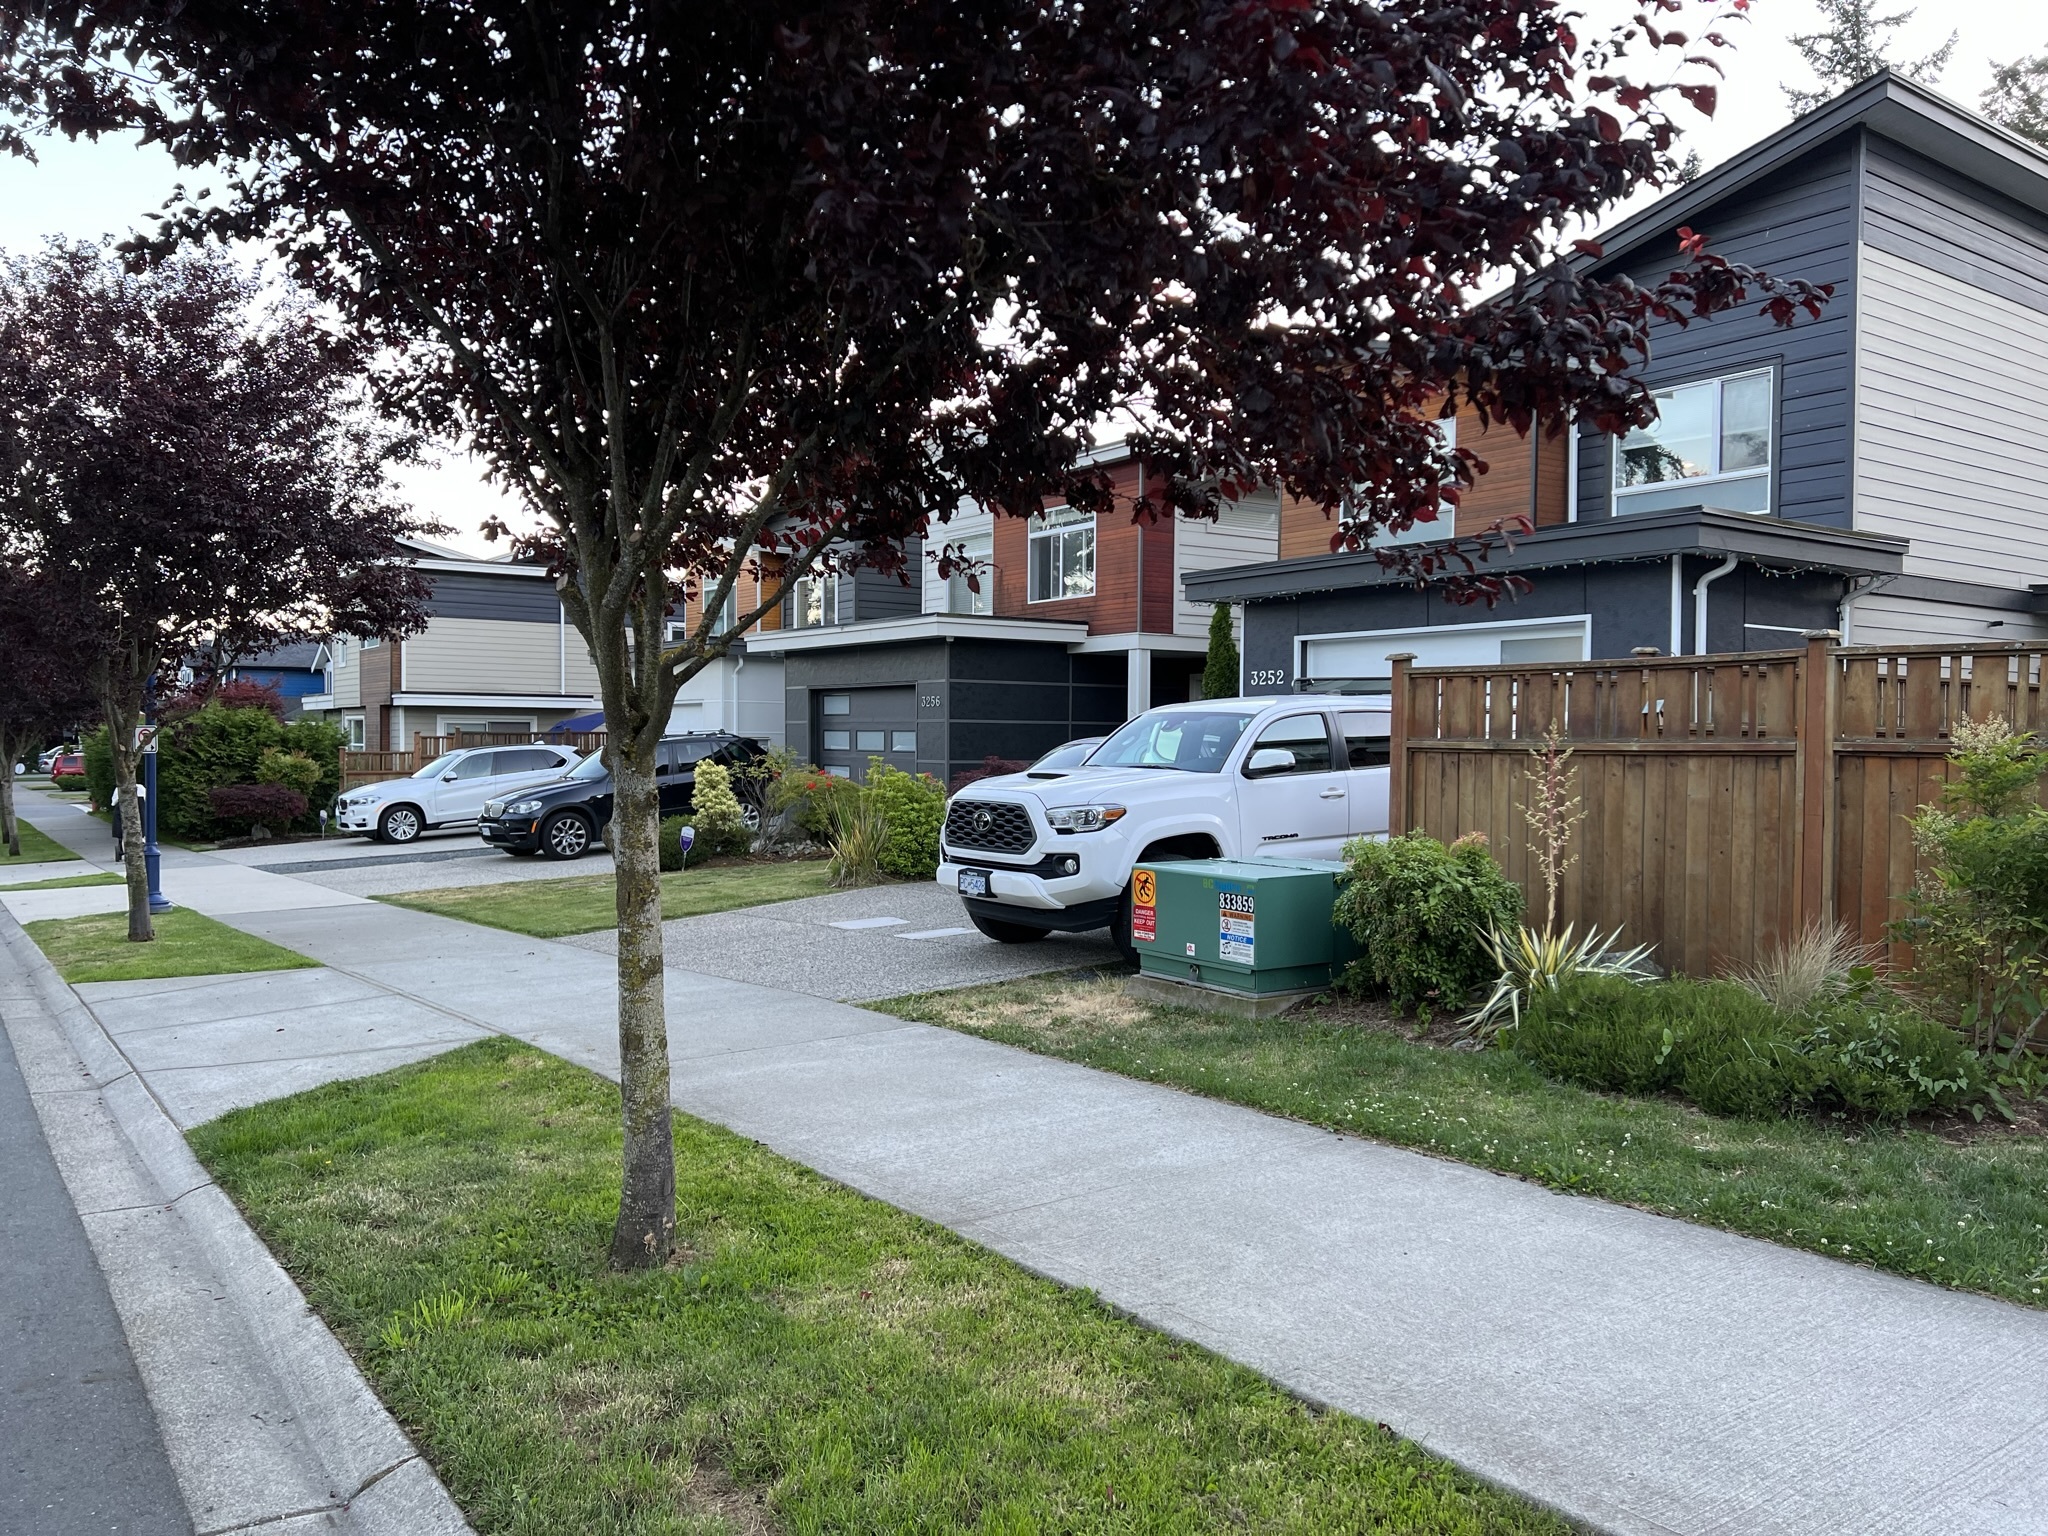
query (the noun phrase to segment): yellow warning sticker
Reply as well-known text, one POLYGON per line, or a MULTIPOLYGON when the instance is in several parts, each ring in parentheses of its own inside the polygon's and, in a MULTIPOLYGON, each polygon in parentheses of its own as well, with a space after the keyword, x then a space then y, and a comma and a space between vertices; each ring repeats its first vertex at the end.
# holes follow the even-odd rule
POLYGON ((1133 903, 1138 906, 1152 906, 1156 904, 1156 878, 1154 872, 1146 869, 1139 869, 1134 872, 1133 881, 1133 903))

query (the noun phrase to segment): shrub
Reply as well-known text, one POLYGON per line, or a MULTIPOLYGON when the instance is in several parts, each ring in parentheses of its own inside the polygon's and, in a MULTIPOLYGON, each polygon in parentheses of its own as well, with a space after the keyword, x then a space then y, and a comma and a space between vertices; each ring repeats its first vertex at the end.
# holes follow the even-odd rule
POLYGON ((885 823, 885 841, 876 861, 881 872, 905 880, 930 880, 936 875, 939 861, 939 836, 945 813, 946 791, 938 781, 928 775, 908 773, 872 758, 863 798, 879 811, 885 823))
POLYGON ((1380 841, 1355 839, 1343 850, 1349 869, 1333 909, 1333 920, 1350 931, 1364 952, 1346 973, 1348 986, 1365 981, 1384 989, 1399 1009, 1424 1011, 1459 1006, 1470 992, 1497 971, 1486 944, 1488 934, 1513 928, 1522 918, 1523 896, 1494 860, 1480 836, 1463 837, 1448 847, 1419 832, 1380 841))
POLYGON ((51 775, 53 787, 59 790, 75 790, 85 788, 88 782, 87 775, 82 771, 74 772, 55 772, 51 775))
POLYGON ((81 744, 87 789, 92 806, 98 809, 112 809, 116 787, 116 777, 108 729, 103 724, 87 735, 81 744))
POLYGON ((888 821, 880 805, 867 795, 836 796, 831 805, 832 824, 828 873, 833 885, 845 887, 873 884, 881 878, 881 858, 889 837, 888 821))
MULTIPOLYGON (((696 824, 694 815, 676 815, 661 819, 658 834, 659 867, 665 872, 675 872, 686 868, 680 844, 680 832, 683 827, 696 824)), ((707 845, 700 826, 688 857, 687 867, 696 867, 713 856, 712 849, 707 845)))
POLYGON ((259 828, 274 832, 284 830, 306 814, 306 797, 298 791, 281 784, 252 783, 218 786, 209 791, 210 810, 213 819, 252 836, 259 828))
POLYGON ((992 754, 984 758, 982 765, 978 768, 964 770, 953 776, 948 787, 948 793, 955 794, 975 783, 987 778, 1025 772, 1031 764, 1020 760, 1008 760, 992 754))
POLYGON ((1489 933, 1486 948, 1499 970, 1491 992, 1481 1005, 1459 1021, 1468 1036, 1486 1044, 1501 1030, 1518 1022, 1529 995, 1537 991, 1556 988, 1579 976, 1602 975, 1636 981, 1649 980, 1648 959, 1650 946, 1619 949, 1620 927, 1603 937, 1596 929, 1574 941, 1574 925, 1567 924, 1562 933, 1538 932, 1524 925, 1511 934, 1489 933))
POLYGON ((264 751, 257 767, 256 783, 282 785, 310 800, 322 777, 320 765, 304 754, 274 748, 264 751))
POLYGON ((835 810, 842 802, 858 797, 859 789, 850 779, 828 774, 812 766, 786 773, 775 781, 770 790, 768 806, 773 813, 784 814, 814 842, 830 843, 833 831, 835 810))
POLYGON ((695 819, 697 843, 706 849, 706 856, 746 854, 753 846, 753 834, 745 824, 740 803, 733 789, 729 771, 721 764, 704 760, 696 766, 691 812, 695 819))
POLYGON ((1598 1089, 1637 1094, 1673 1091, 1716 1115, 1758 1118, 1819 1108, 1894 1120, 1924 1110, 1962 1108, 1983 1097, 1986 1076, 1965 1043, 1950 1030, 1879 989, 1841 995, 1812 1016, 1787 1013, 1735 982, 1679 979, 1640 986, 1614 977, 1584 977, 1531 997, 1518 1025, 1502 1036, 1515 1052, 1551 1076, 1598 1089))
POLYGON ((217 835, 221 829, 209 795, 214 788, 255 784, 264 753, 282 746, 283 726, 266 708, 231 708, 210 704, 174 723, 160 738, 158 781, 160 831, 174 837, 205 838, 217 835))
POLYGON ((284 726, 279 745, 283 751, 305 756, 318 767, 320 776, 313 788, 307 791, 310 806, 313 811, 332 807, 340 791, 340 754, 346 743, 346 731, 340 726, 325 719, 303 718, 284 726))
POLYGON ((1876 981, 1878 958, 1877 947, 1857 944, 1842 925, 1814 923, 1789 941, 1777 944, 1761 959, 1731 972, 1729 978, 1785 1012, 1801 1014, 1829 999, 1842 996, 1855 987, 1876 981))
POLYGON ((1240 693, 1240 657, 1234 634, 1232 610, 1229 604, 1216 604, 1212 610, 1203 676, 1203 697, 1207 699, 1234 698, 1240 693))

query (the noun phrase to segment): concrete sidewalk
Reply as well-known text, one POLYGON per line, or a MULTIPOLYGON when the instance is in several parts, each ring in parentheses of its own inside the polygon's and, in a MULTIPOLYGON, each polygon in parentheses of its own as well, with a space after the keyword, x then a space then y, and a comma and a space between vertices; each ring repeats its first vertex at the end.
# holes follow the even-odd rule
MULTIPOLYGON (((1605 1530, 1655 1536, 2029 1534, 2048 1523, 2048 1315, 1539 1187, 785 990, 672 968, 667 976, 676 1104, 1255 1368, 1305 1396, 1387 1424, 1487 1477, 1605 1530)), ((228 914, 225 920, 332 966, 324 1002, 281 990, 267 1001, 249 977, 79 989, 183 1124, 226 1107, 499 1031, 609 1074, 616 1066, 610 957, 375 903, 228 914)))

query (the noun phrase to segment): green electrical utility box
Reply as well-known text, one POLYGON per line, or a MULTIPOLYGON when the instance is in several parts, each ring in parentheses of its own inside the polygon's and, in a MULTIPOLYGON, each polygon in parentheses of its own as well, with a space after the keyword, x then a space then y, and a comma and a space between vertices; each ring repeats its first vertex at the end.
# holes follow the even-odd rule
POLYGON ((1162 862, 1134 869, 1132 938, 1143 976, 1252 997, 1323 989, 1359 951, 1348 933, 1333 925, 1332 908, 1343 864, 1328 861, 1255 859, 1162 862))

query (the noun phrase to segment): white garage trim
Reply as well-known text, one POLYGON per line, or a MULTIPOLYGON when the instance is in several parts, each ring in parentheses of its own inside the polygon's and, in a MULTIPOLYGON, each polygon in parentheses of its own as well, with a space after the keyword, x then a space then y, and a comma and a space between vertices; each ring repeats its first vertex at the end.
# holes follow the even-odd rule
POLYGON ((1544 618, 1330 633, 1296 637, 1295 676, 1303 682, 1391 678, 1390 653, 1413 652, 1420 666, 1499 665, 1506 645, 1519 650, 1554 649, 1554 654, 1509 659, 1585 660, 1590 648, 1590 614, 1544 618))

